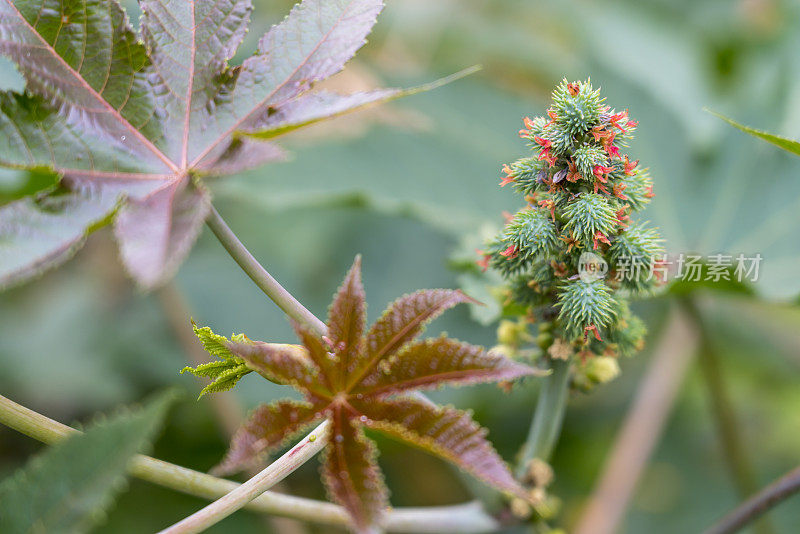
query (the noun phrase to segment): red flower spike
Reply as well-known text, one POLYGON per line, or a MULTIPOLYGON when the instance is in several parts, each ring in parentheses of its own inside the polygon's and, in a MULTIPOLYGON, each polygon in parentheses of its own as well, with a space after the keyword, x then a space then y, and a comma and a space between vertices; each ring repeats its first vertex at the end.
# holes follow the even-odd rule
POLYGON ((476 265, 481 268, 482 272, 486 272, 489 266, 489 260, 491 256, 490 254, 486 254, 483 250, 476 249, 476 253, 480 256, 480 260, 476 260, 476 265))
POLYGON ((510 245, 504 250, 500 252, 500 255, 505 257, 508 259, 512 259, 516 257, 517 255, 517 249, 515 245, 510 245))
POLYGON ((618 158, 622 157, 620 155, 619 148, 613 144, 607 143, 608 144, 604 144, 604 147, 609 156, 613 158, 614 157, 618 158))
POLYGON ((583 178, 577 170, 576 164, 570 160, 568 163, 568 173, 566 177, 566 180, 573 183, 578 181, 583 178))
POLYGON ((502 187, 509 184, 514 182, 515 178, 514 173, 510 166, 504 163, 502 171, 507 176, 502 176, 502 181, 498 184, 502 187))
POLYGON ((557 119, 557 114, 552 110, 548 110, 547 113, 550 120, 549 122, 545 124, 544 128, 547 128, 553 124, 554 124, 557 119))
POLYGON ((555 217, 555 202, 550 199, 538 201, 538 205, 543 208, 550 210, 552 219, 555 223, 556 218, 555 217))
POLYGON ((608 240, 607 236, 600 231, 597 231, 594 236, 593 241, 593 249, 596 250, 599 248, 599 243, 601 242, 607 244, 605 245, 610 245, 610 241, 608 240))
POLYGON ((220 467, 226 473, 234 472, 268 450, 277 448, 289 437, 326 418, 331 421, 332 440, 327 445, 323 479, 333 499, 346 509, 357 533, 374 532, 380 524, 388 506, 388 495, 375 456, 374 444, 362 433, 364 426, 421 448, 458 466, 502 492, 530 501, 529 493, 520 485, 486 438, 486 431, 477 425, 466 412, 417 400, 407 394, 423 389, 432 389, 444 384, 461 385, 483 382, 505 382, 537 373, 534 369, 478 347, 442 337, 424 341, 416 340, 427 323, 454 305, 472 300, 460 291, 444 290, 420 291, 397 299, 367 331, 365 324, 365 298, 357 260, 331 304, 328 330, 337 358, 331 358, 321 337, 298 325, 297 330, 303 344, 303 357, 298 359, 279 345, 267 343, 232 343, 227 347, 251 369, 266 377, 277 374, 291 377, 290 383, 304 395, 306 402, 282 401, 257 408, 232 440, 230 452, 220 467), (297 374, 305 366, 311 373, 297 374))
POLYGON ((653 186, 651 185, 646 188, 645 198, 653 198, 655 195, 653 191, 653 186))
POLYGON ((606 183, 608 178, 604 175, 614 171, 614 167, 608 167, 601 165, 595 165, 593 169, 593 173, 596 178, 601 182, 606 183))
POLYGON ((589 332, 593 332, 594 336, 598 341, 602 341, 601 337, 598 330, 597 326, 593 324, 592 324, 584 328, 584 342, 588 341, 588 336, 589 332))
POLYGON ((595 181, 597 182, 594 182, 594 193, 597 194, 599 190, 600 191, 607 195, 609 195, 609 193, 605 186, 599 181, 595 181))
POLYGON ((535 125, 533 121, 533 120, 528 117, 524 117, 523 120, 524 125, 526 129, 531 130, 535 129, 535 125))
POLYGON ((632 162, 629 159, 627 155, 624 158, 624 173, 629 176, 635 175, 635 169, 639 162, 639 160, 632 162))
POLYGON ((534 136, 533 139, 534 141, 545 149, 547 149, 551 147, 552 143, 549 139, 544 139, 538 136, 534 136))
POLYGON ((529 138, 531 135, 531 131, 523 129, 520 129, 518 133, 520 138, 529 138))
POLYGON ((621 227, 625 228, 629 225, 624 221, 630 220, 630 217, 626 214, 628 207, 627 205, 616 212, 616 216, 618 223, 621 227))
POLYGON ((622 183, 619 183, 613 186, 613 195, 618 198, 622 200, 628 200, 628 198, 623 192, 626 188, 626 184, 622 183))
POLYGON ((579 84, 575 83, 568 83, 567 85, 567 89, 571 96, 575 97, 578 96, 579 92, 580 92, 580 88, 579 84))
POLYGON ((626 124, 627 128, 632 129, 637 127, 638 125, 638 121, 632 120, 628 120, 626 124))

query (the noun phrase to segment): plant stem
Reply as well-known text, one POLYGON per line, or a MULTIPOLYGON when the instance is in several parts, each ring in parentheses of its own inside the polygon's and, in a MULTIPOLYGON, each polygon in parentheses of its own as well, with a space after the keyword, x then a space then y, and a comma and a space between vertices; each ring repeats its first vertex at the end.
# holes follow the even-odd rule
MULTIPOLYGON (((440 507, 414 508, 394 508, 387 515, 386 529, 391 532, 424 533, 485 533, 498 531, 500 526, 494 518, 486 514, 479 502, 469 502, 464 504, 440 507)), ((129 467, 129 473, 134 477, 181 492, 205 499, 217 499, 236 489, 240 484, 202 473, 143 455, 136 455, 129 467)), ((316 523, 345 527, 349 525, 348 515, 342 507, 326 502, 280 494, 267 491, 246 504, 243 508, 256 512, 278 515, 316 523)), ((0 395, 0 423, 47 444, 55 443, 78 431, 22 406, 0 395)))
POLYGON ((738 531, 776 505, 800 491, 800 466, 793 470, 768 486, 736 508, 703 534, 731 534, 738 531))
MULTIPOLYGON (((758 487, 753 466, 746 452, 733 404, 727 389, 725 379, 718 352, 710 336, 708 328, 697 304, 693 299, 687 298, 681 301, 687 312, 693 319, 700 330, 701 342, 699 354, 699 361, 703 377, 707 387, 711 409, 716 425, 720 444, 739 497, 743 499, 757 491, 758 487)), ((759 534, 771 534, 775 531, 765 515, 753 526, 759 534)))
POLYGON ((325 324, 306 308, 283 287, 277 281, 254 257, 241 242, 212 205, 206 223, 230 255, 242 269, 271 300, 292 319, 311 328, 320 336, 325 336, 327 330, 325 324))
POLYGON ((164 530, 159 534, 195 534, 201 532, 232 514, 260 495, 290 474, 323 449, 330 440, 330 421, 326 420, 291 449, 263 470, 229 493, 194 514, 164 530))
POLYGON ((517 478, 523 478, 527 470, 529 462, 535 458, 548 462, 560 434, 565 412, 568 397, 570 369, 569 362, 564 360, 551 360, 552 373, 544 378, 528 437, 523 447, 520 463, 517 468, 517 478))
POLYGON ((660 437, 687 371, 698 347, 698 334, 686 315, 673 306, 668 323, 661 336, 645 375, 640 383, 625 420, 607 459, 601 475, 582 516, 573 532, 577 534, 613 534, 617 531, 641 475, 660 437))

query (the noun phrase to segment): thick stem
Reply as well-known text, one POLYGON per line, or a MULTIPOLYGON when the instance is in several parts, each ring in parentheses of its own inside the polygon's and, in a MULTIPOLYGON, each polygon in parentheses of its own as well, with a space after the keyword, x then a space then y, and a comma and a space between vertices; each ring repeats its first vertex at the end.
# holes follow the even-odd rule
MULTIPOLYGON (((494 518, 486 514, 479 503, 472 502, 465 504, 441 507, 419 508, 395 508, 388 513, 386 527, 389 532, 424 533, 485 533, 498 531, 500 526, 494 518)), ((130 464, 129 472, 132 476, 171 489, 205 499, 217 499, 236 489, 240 484, 195 471, 143 455, 137 455, 130 464)), ((325 502, 266 491, 243 507, 251 511, 288 517, 306 521, 343 527, 350 525, 347 512, 340 506, 325 502)), ((78 431, 22 406, 0 395, 0 423, 47 444, 55 443, 78 431)))
POLYGON ((520 463, 517 468, 517 477, 522 478, 526 474, 530 461, 537 458, 548 462, 560 434, 567 402, 569 389, 570 366, 568 361, 560 360, 551 360, 552 373, 544 378, 528 437, 523 447, 520 463))
POLYGON ((660 437, 687 371, 698 347, 698 333, 686 316, 677 309, 672 309, 668 323, 653 354, 648 370, 640 383, 625 420, 606 461, 603 471, 574 532, 576 534, 614 534, 624 516, 638 481, 660 437))
POLYGON ((323 449, 329 441, 330 435, 329 429, 330 423, 327 419, 292 448, 266 468, 226 495, 190 516, 162 531, 161 534, 195 534, 201 532, 237 511, 290 474, 323 449))
MULTIPOLYGON (((758 490, 754 467, 747 453, 736 415, 733 402, 729 394, 719 354, 711 338, 705 321, 695 300, 688 298, 682 301, 687 312, 694 320, 700 331, 701 344, 699 354, 699 361, 703 377, 708 390, 711 411, 715 421, 721 447, 730 473, 740 498, 745 498, 758 490)), ((765 515, 753 526, 759 534, 770 534, 775 531, 765 515)))
POLYGON ((277 281, 252 255, 236 236, 212 205, 206 223, 230 255, 242 269, 271 300, 292 319, 313 329, 318 335, 323 336, 327 333, 325 324, 306 308, 283 287, 277 281))
POLYGON ((740 505, 709 529, 703 534, 731 534, 737 532, 776 505, 800 491, 800 466, 799 466, 740 505))

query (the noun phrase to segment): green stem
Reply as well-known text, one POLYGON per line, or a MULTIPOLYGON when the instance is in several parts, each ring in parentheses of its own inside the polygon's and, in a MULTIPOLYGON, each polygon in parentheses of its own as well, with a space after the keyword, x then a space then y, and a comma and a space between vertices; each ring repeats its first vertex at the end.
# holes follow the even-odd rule
POLYGON ((292 319, 310 327, 321 336, 326 335, 327 331, 325 324, 306 308, 283 287, 277 281, 254 257, 240 241, 213 206, 212 206, 206 223, 230 255, 242 269, 271 300, 292 319))
POLYGON ((518 478, 524 477, 530 461, 535 458, 548 462, 560 434, 567 402, 570 371, 569 361, 560 360, 551 360, 552 373, 544 378, 535 412, 527 439, 523 447, 521 459, 516 472, 518 478))
POLYGON ((326 420, 290 450, 263 470, 224 496, 168 528, 163 530, 160 534, 196 534, 204 531, 240 509, 293 472, 319 452, 328 444, 330 436, 330 421, 326 420))
MULTIPOLYGON (((387 514, 386 529, 390 532, 424 533, 428 532, 451 533, 485 533, 498 531, 501 527, 494 518, 486 514, 479 502, 471 502, 463 504, 439 507, 411 508, 394 508, 387 514)), ((135 477, 174 490, 205 499, 217 499, 237 489, 242 485, 142 455, 136 455, 129 467, 129 473, 135 477)), ((251 511, 282 516, 317 523, 345 527, 349 526, 349 516, 342 507, 325 502, 266 491, 243 507, 251 511)), ((0 395, 0 423, 47 444, 55 443, 78 431, 22 406, 0 395)))

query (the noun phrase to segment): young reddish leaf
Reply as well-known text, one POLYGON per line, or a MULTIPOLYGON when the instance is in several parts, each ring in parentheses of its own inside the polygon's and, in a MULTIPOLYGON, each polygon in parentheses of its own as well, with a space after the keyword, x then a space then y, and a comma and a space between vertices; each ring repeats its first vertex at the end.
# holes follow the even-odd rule
MULTIPOLYGON (((361 427, 367 425, 421 447, 456 464, 500 490, 527 498, 525 491, 516 482, 501 459, 485 438, 485 432, 466 413, 408 397, 394 398, 397 392, 412 394, 418 389, 446 383, 456 384, 508 380, 535 373, 533 369, 473 346, 442 337, 424 342, 411 343, 427 322, 451 306, 471 299, 461 292, 446 290, 419 291, 395 301, 368 333, 364 334, 365 299, 360 274, 360 262, 357 258, 336 295, 330 311, 329 340, 324 340, 302 326, 295 327, 310 360, 319 370, 317 392, 299 388, 316 410, 333 420, 333 433, 324 470, 326 484, 333 499, 345 506, 359 532, 374 532, 386 504, 386 489, 374 458, 374 446, 361 435, 361 427), (358 375, 351 372, 357 363, 358 375)), ((244 437, 234 440, 234 451, 243 450, 241 442, 252 443, 268 435, 268 431, 254 427, 251 421, 244 437)), ((281 366, 280 373, 297 373, 296 364, 270 357, 270 365, 281 366)), ((250 458, 253 454, 236 452, 234 458, 250 458)))
POLYGON ((366 305, 365 294, 361 278, 361 257, 357 257, 346 276, 334 299, 329 311, 328 332, 335 356, 339 359, 337 367, 339 371, 332 379, 334 384, 339 385, 345 376, 352 372, 363 350, 363 336, 366 326, 366 305))
POLYGON ((448 309, 460 303, 473 301, 459 290, 438 289, 436 290, 422 290, 403 296, 392 303, 389 307, 370 329, 366 338, 366 356, 352 374, 354 378, 350 383, 360 380, 366 373, 370 372, 379 361, 395 352, 422 333, 426 324, 448 309))
POLYGON ((224 346, 233 354, 244 360, 248 366, 269 380, 281 384, 290 385, 305 393, 318 391, 316 384, 318 380, 318 370, 311 360, 305 347, 297 345, 276 344, 260 342, 243 342, 227 341, 224 346))
POLYGON ((252 412, 245 423, 237 432, 232 439, 230 449, 223 461, 211 470, 212 473, 222 475, 236 472, 256 460, 258 456, 265 452, 278 447, 295 435, 322 418, 318 408, 309 403, 304 403, 288 400, 283 400, 267 405, 261 405, 252 412))
POLYGON ((475 423, 468 413, 448 407, 440 407, 408 398, 403 397, 389 400, 373 399, 353 402, 353 407, 367 418, 367 426, 444 458, 492 486, 525 499, 530 497, 514 478, 507 466, 486 438, 487 431, 475 423))
POLYGON ((531 367, 517 363, 507 358, 491 352, 487 352, 481 347, 459 342, 443 337, 409 344, 393 358, 384 361, 363 380, 353 391, 383 396, 414 389, 428 389, 446 385, 462 385, 483 382, 510 381, 536 372, 531 367))
POLYGON ((377 452, 373 443, 364 436, 362 431, 354 425, 341 407, 333 409, 332 420, 332 440, 328 449, 323 471, 325 481, 332 499, 346 508, 352 519, 357 533, 373 533, 379 526, 383 515, 388 505, 388 493, 376 461, 377 452))

